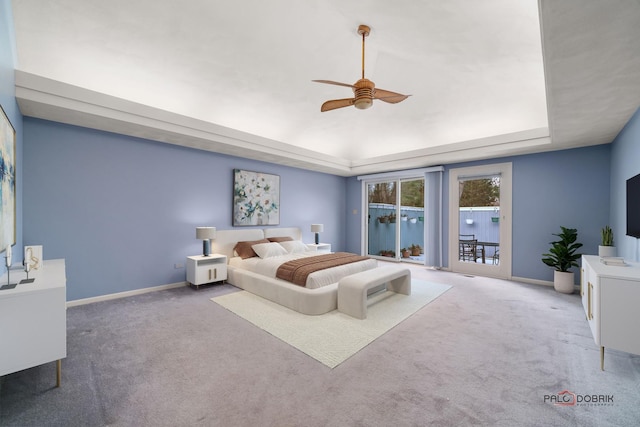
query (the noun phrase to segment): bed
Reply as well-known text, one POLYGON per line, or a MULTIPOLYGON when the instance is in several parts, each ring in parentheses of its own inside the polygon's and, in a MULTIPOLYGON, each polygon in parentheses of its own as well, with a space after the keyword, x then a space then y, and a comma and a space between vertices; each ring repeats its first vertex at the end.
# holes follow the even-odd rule
POLYGON ((337 297, 338 281, 342 278, 355 273, 372 269, 377 267, 377 261, 373 259, 367 259, 316 272, 309 275, 305 286, 301 286, 276 278, 275 274, 279 265, 287 260, 317 255, 313 252, 297 252, 289 256, 285 255, 268 256, 264 258, 257 257, 241 259, 234 250, 238 242, 255 241, 272 238, 283 237, 291 238, 293 242, 299 242, 301 238, 301 232, 299 228, 270 228, 260 229, 219 230, 213 243, 214 252, 226 255, 228 259, 228 282, 237 287, 304 314, 317 315, 337 309, 337 297))

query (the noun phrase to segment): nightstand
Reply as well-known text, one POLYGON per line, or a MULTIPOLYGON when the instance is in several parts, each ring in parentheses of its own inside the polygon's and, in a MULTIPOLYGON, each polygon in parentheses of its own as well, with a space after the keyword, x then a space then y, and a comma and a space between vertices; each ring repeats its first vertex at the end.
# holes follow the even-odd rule
POLYGON ((308 249, 310 250, 314 250, 320 252, 331 252, 331 244, 327 243, 320 243, 318 244, 307 244, 308 249))
POLYGON ((204 284, 222 281, 223 283, 227 278, 227 257, 224 255, 216 254, 212 254, 209 256, 205 256, 201 255, 197 256, 191 256, 187 257, 187 281, 197 287, 204 284))

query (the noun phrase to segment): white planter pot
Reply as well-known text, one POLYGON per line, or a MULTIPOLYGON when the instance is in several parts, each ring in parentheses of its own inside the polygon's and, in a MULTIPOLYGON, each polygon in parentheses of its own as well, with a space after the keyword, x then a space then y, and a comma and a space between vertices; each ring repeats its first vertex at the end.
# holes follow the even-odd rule
POLYGON ((563 272, 555 270, 554 273, 554 289, 558 292, 562 293, 571 294, 574 292, 574 272, 563 272))
POLYGON ((601 257, 615 257, 616 255, 616 247, 614 246, 605 246, 599 245, 598 248, 598 255, 601 257))

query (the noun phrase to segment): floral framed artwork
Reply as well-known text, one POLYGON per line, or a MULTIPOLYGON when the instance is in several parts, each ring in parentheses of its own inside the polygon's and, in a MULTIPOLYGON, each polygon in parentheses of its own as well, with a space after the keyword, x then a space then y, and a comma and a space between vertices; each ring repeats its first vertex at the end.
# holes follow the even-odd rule
POLYGON ((234 169, 233 214, 233 226, 279 225, 280 209, 280 177, 276 175, 237 169, 234 169))
POLYGON ((0 248, 5 248, 16 243, 16 193, 15 170, 16 133, 3 108, 0 105, 0 210, 0 248))

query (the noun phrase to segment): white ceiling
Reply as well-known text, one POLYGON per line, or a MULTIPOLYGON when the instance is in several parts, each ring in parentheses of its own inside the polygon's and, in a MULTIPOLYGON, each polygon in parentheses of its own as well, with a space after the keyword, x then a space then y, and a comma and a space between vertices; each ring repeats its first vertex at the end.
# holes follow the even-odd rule
POLYGON ((344 1, 246 0, 241 2, 132 0, 89 1, 83 0, 13 0, 17 50, 16 97, 24 115, 346 176, 606 143, 610 143, 640 104, 640 0, 540 0, 447 0, 392 2, 382 0, 344 1), (359 24, 367 24, 373 29, 366 41, 366 76, 380 88, 413 95, 395 106, 378 101, 368 111, 349 108, 320 113, 323 101, 354 96, 350 88, 313 83, 313 78, 352 83, 361 77, 361 38, 355 33, 359 24))

